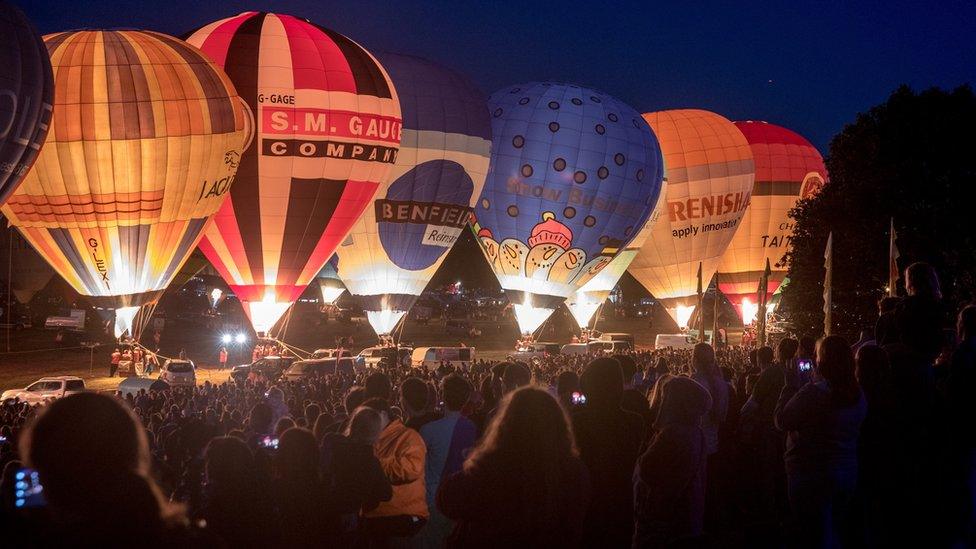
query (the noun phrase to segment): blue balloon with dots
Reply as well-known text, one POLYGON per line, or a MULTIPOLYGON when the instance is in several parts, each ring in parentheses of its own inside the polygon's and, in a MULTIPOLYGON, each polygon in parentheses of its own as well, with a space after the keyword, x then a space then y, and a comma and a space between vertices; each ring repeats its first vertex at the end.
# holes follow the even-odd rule
MULTIPOLYGON (((614 256, 635 236, 651 214, 662 188, 664 166, 659 143, 652 130, 635 109, 605 93, 571 84, 552 82, 534 82, 507 87, 496 92, 488 99, 493 140, 490 169, 484 188, 476 205, 474 229, 484 245, 515 241, 515 247, 522 243, 531 259, 531 248, 544 244, 562 251, 572 249, 589 261, 600 256, 614 256)), ((539 277, 532 264, 524 268, 527 276, 539 277)))

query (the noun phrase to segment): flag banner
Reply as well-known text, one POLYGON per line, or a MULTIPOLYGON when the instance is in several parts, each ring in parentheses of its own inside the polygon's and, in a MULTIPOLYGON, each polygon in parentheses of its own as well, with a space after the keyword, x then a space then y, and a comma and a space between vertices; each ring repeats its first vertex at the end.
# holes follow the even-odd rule
POLYGON ((889 272, 888 295, 891 297, 897 297, 897 283, 899 276, 899 271, 897 261, 900 255, 896 242, 897 236, 893 216, 890 222, 889 262, 889 272))
POLYGON ((831 316, 832 304, 832 231, 828 237, 824 257, 825 276, 823 296, 824 306, 824 332, 827 336, 831 335, 832 315, 831 316))

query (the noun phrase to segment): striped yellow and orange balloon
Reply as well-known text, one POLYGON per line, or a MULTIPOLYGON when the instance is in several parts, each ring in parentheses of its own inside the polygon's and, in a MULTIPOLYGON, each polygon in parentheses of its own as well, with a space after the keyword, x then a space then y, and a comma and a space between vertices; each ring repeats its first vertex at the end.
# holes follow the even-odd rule
POLYGON ((700 271, 702 288, 708 286, 749 205, 755 177, 753 156, 746 138, 732 122, 718 114, 703 110, 686 109, 654 112, 642 115, 659 138, 665 162, 666 198, 661 211, 641 249, 629 267, 631 274, 656 298, 660 300, 679 327, 686 328, 696 305, 700 271))
POLYGON ((116 335, 130 329, 139 306, 155 302, 196 245, 212 215, 219 209, 234 178, 246 140, 247 112, 227 76, 197 49, 173 37, 148 31, 80 31, 54 34, 44 37, 55 75, 54 113, 47 142, 25 180, 2 209, 4 215, 71 286, 98 306, 116 309, 116 335))

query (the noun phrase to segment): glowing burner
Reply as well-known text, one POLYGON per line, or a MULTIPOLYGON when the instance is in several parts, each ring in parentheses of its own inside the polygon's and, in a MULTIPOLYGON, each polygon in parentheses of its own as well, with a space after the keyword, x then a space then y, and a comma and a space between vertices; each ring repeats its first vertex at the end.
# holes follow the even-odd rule
POLYGON ((389 310, 382 310, 380 311, 366 311, 368 321, 378 336, 386 336, 391 334, 407 311, 389 310))
POLYGON ((513 303, 514 313, 522 335, 527 335, 531 336, 549 317, 554 311, 554 309, 548 308, 538 308, 533 306, 530 295, 526 293, 525 302, 521 304, 513 303))

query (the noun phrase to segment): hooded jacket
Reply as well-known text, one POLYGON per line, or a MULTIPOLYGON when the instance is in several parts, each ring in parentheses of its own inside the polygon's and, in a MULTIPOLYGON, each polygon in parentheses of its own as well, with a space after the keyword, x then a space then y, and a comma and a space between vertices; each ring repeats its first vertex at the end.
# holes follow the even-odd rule
POLYGON ((371 518, 406 515, 429 518, 425 489, 425 474, 426 446, 418 432, 406 427, 400 419, 392 421, 383 431, 374 446, 374 452, 383 470, 393 487, 393 497, 388 501, 382 502, 374 509, 364 513, 365 517, 371 518))
POLYGON ((707 440, 701 425, 702 418, 711 407, 711 398, 707 390, 695 381, 686 377, 674 377, 664 380, 663 395, 660 411, 654 426, 656 432, 634 470, 634 489, 635 527, 632 547, 660 547, 679 539, 692 538, 702 534, 705 498, 705 465, 707 458, 707 440))

